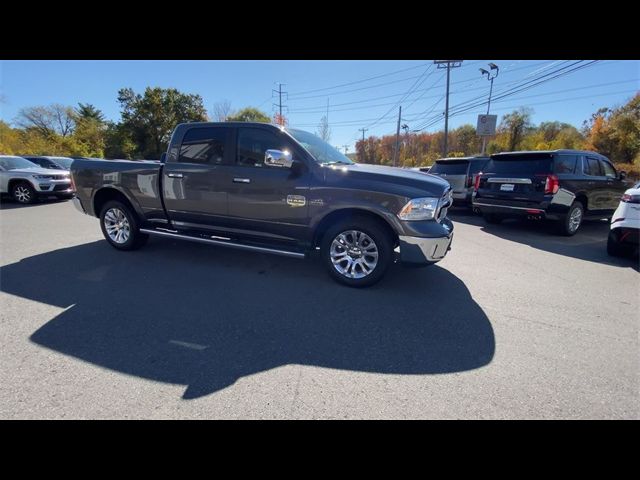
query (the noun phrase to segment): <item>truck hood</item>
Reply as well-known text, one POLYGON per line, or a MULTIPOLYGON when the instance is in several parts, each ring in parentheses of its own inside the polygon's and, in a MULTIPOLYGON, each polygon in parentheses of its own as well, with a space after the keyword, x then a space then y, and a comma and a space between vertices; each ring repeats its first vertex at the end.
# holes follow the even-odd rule
POLYGON ((52 169, 40 168, 26 168, 22 169, 17 169, 7 170, 7 173, 20 174, 26 174, 47 175, 69 175, 69 171, 67 170, 52 169))
POLYGON ((437 176, 417 171, 380 165, 362 164, 357 163, 350 165, 339 164, 322 167, 325 172, 325 180, 329 185, 342 186, 349 188, 363 188, 401 195, 406 197, 427 196, 440 197, 449 186, 447 181, 437 176))

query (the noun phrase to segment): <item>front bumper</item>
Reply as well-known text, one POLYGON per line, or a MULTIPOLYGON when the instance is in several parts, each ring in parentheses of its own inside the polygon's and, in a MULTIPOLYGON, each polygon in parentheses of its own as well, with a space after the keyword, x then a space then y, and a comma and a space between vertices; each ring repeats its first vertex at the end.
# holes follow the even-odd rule
POLYGON ((436 238, 427 238, 407 236, 399 236, 401 262, 416 265, 428 265, 433 264, 443 259, 451 248, 453 236, 453 231, 448 236, 436 238))

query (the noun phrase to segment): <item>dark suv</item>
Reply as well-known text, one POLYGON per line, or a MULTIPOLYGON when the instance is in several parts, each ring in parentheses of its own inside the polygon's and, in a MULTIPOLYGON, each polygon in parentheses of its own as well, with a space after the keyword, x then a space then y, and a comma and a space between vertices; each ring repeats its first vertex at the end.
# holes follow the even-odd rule
POLYGON ((482 171, 489 159, 488 157, 459 157, 455 158, 445 158, 437 160, 428 173, 439 176, 448 181, 452 188, 454 205, 471 205, 473 189, 476 174, 482 171))
POLYGON ((571 150, 498 153, 491 156, 481 175, 477 176, 474 187, 473 204, 489 223, 499 223, 503 218, 516 217, 547 219, 557 221, 559 233, 570 236, 575 234, 584 218, 610 218, 617 207, 621 195, 627 187, 624 182, 625 172, 618 172, 607 158, 595 152, 571 150))

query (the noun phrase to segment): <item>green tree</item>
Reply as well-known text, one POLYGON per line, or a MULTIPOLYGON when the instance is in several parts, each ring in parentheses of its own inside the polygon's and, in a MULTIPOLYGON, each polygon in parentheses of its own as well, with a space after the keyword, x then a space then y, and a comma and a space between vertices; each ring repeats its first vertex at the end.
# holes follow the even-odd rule
POLYGON ((96 121, 100 123, 104 123, 105 121, 104 115, 101 110, 97 109, 94 105, 88 103, 84 104, 82 103, 78 103, 78 107, 74 111, 76 117, 76 121, 83 120, 92 120, 96 121))
POLYGON ((172 87, 168 89, 147 87, 143 95, 137 94, 130 88, 121 89, 118 93, 118 101, 121 106, 122 126, 127 133, 122 137, 123 132, 118 132, 125 143, 130 139, 137 145, 134 155, 149 159, 158 159, 167 146, 171 133, 177 124, 181 123, 208 120, 201 95, 185 94, 172 87))
POLYGON ((252 122, 271 123, 271 118, 267 114, 254 107, 247 107, 227 117, 227 121, 246 122, 252 122))

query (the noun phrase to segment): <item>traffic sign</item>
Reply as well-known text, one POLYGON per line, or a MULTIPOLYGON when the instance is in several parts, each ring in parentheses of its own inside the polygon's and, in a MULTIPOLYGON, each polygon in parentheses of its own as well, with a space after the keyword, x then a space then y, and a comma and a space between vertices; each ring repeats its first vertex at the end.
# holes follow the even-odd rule
POLYGON ((497 119, 497 115, 479 115, 477 122, 477 136, 491 136, 495 135, 497 119))

